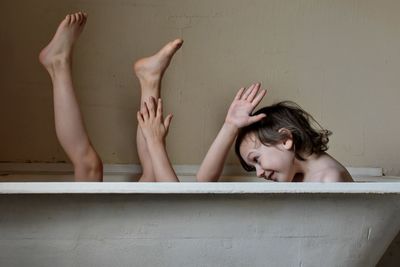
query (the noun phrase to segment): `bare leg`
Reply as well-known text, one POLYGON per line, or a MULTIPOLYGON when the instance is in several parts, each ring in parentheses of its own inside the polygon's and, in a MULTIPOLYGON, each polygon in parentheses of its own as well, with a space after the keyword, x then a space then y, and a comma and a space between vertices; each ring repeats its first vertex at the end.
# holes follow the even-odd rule
POLYGON ((84 13, 81 12, 68 15, 60 24, 52 40, 40 53, 39 59, 48 72, 51 78, 53 86, 55 120, 56 134, 61 145, 73 164, 75 177, 75 181, 102 181, 102 163, 100 158, 94 149, 87 134, 75 93, 71 75, 73 47, 84 27, 88 16, 84 13))
MULTIPOLYGON (((167 44, 158 52, 152 56, 138 60, 134 65, 134 71, 139 80, 141 88, 141 99, 140 106, 144 105, 144 101, 149 99, 152 95, 156 100, 160 97, 161 83, 163 75, 169 65, 172 58, 175 53, 183 44, 183 40, 177 39, 167 44)), ((153 168, 147 146, 143 134, 138 126, 137 135, 137 147, 139 158, 143 171, 142 176, 139 181, 144 182, 153 182, 155 181, 153 168)))

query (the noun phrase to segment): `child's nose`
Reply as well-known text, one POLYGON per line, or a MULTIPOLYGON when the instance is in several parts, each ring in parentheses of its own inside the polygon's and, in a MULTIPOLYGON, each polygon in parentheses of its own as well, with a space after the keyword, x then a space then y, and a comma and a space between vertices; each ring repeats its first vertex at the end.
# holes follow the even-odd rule
POLYGON ((265 172, 264 170, 259 167, 256 167, 256 175, 259 177, 263 177, 265 172))

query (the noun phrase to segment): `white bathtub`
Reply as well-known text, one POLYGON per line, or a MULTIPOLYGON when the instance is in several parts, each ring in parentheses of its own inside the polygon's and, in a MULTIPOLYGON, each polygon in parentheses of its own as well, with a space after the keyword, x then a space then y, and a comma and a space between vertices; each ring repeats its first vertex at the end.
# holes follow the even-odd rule
MULTIPOLYGON (((375 266, 390 243, 400 230, 400 179, 395 177, 377 177, 365 176, 362 180, 370 182, 325 184, 245 182, 215 183, 140 183, 118 182, 91 183, 55 182, 0 182, 0 266, 302 266, 375 266)), ((2 180, 27 180, 30 175, 22 173, 2 176, 2 180)), ((50 179, 51 174, 41 175, 36 174, 30 176, 34 180, 50 179)), ((115 175, 107 176, 107 180, 117 179, 115 175)), ((230 177, 235 181, 240 181, 240 177, 230 177)))

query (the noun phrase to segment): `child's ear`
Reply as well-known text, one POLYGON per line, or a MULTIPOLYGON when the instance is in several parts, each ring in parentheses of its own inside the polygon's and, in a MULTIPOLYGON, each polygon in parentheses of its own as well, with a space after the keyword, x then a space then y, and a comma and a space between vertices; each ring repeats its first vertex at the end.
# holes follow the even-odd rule
POLYGON ((290 150, 292 149, 294 144, 293 141, 293 136, 290 130, 289 130, 285 128, 280 128, 278 132, 284 136, 284 140, 282 141, 282 145, 283 145, 285 149, 290 150))

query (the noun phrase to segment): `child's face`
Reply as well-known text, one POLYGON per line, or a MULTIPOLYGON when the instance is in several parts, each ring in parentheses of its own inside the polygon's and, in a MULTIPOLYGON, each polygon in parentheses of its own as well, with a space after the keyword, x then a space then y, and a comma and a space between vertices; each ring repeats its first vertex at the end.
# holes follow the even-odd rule
POLYGON ((274 146, 264 146, 255 135, 252 133, 245 137, 240 146, 240 153, 242 157, 249 166, 255 167, 257 176, 269 180, 280 182, 292 182, 295 173, 294 159, 295 161, 295 155, 291 148, 292 148, 292 140, 285 141, 274 146))

